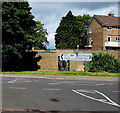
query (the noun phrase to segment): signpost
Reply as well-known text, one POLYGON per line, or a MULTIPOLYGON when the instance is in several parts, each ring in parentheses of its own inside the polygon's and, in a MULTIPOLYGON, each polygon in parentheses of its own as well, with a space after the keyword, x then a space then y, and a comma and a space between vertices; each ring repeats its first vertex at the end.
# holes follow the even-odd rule
POLYGON ((60 54, 60 60, 64 60, 77 61, 92 61, 92 54, 90 53, 80 53, 76 54, 74 53, 70 54, 62 53, 64 54, 60 54))
MULTIPOLYGON (((77 61, 92 61, 92 53, 78 53, 79 47, 79 45, 77 45, 77 49, 76 49, 75 53, 68 54, 64 53, 60 54, 60 60, 66 60, 67 62, 67 60, 71 61, 75 61, 75 71, 78 69, 76 69, 77 65, 77 61)), ((75 73, 75 74, 76 74, 77 73, 75 73)))

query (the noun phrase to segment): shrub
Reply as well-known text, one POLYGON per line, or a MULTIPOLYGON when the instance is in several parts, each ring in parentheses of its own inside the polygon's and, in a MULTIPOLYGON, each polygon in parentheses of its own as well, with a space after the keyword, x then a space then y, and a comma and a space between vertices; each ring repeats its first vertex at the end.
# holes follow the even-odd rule
POLYGON ((120 71, 120 62, 116 57, 112 57, 114 56, 108 54, 102 53, 97 54, 93 53, 93 56, 92 61, 88 62, 85 62, 85 70, 91 72, 104 72, 119 73, 120 71))

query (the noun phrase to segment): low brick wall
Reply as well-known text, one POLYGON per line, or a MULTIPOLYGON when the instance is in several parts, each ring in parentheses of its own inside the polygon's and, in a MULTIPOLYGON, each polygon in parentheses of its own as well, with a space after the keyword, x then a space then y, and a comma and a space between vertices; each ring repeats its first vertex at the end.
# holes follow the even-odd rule
MULTIPOLYGON (((42 50, 33 50, 38 52, 36 56, 36 57, 40 55, 42 58, 39 62, 38 60, 38 64, 40 67, 41 68, 37 70, 49 70, 58 71, 58 56, 62 53, 74 53, 74 50, 48 50, 50 51, 42 50)), ((101 52, 111 54, 113 56, 118 57, 116 58, 120 59, 120 51, 108 50, 79 50, 79 53, 99 53, 101 52)), ((84 61, 76 61, 78 62, 74 61, 70 61, 70 71, 76 70, 77 71, 83 71, 84 69, 84 61)))

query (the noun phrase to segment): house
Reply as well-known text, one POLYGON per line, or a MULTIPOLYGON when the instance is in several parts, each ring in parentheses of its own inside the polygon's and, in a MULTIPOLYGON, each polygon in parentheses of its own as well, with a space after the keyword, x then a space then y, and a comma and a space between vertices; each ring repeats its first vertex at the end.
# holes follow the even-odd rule
POLYGON ((120 17, 115 17, 113 13, 111 12, 107 15, 109 16, 95 15, 94 15, 88 27, 88 35, 87 44, 87 48, 90 48, 94 50, 107 50, 111 49, 113 50, 120 49, 120 17))

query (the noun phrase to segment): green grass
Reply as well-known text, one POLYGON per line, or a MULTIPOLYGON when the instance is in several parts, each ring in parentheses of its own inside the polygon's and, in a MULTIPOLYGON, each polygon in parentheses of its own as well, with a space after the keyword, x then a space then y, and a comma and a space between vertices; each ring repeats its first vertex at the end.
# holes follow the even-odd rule
POLYGON ((120 76, 120 73, 114 73, 100 72, 88 72, 76 71, 78 72, 72 71, 67 71, 69 72, 63 71, 22 71, 16 72, 13 71, 9 72, 2 72, 4 75, 4 73, 15 74, 38 74, 51 75, 75 75, 82 76, 80 75, 94 76, 120 76))

